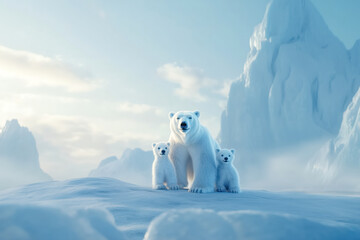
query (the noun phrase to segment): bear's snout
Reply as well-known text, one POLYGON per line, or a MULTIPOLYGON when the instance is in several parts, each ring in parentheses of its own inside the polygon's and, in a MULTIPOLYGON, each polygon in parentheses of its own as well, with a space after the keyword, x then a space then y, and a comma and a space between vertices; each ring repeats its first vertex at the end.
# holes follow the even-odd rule
POLYGON ((228 157, 225 157, 224 160, 227 161, 228 161, 228 157))
POLYGON ((161 150, 161 154, 165 154, 165 150, 161 150))
POLYGON ((181 126, 182 129, 186 129, 187 127, 187 123, 186 122, 182 122, 180 126, 181 126))

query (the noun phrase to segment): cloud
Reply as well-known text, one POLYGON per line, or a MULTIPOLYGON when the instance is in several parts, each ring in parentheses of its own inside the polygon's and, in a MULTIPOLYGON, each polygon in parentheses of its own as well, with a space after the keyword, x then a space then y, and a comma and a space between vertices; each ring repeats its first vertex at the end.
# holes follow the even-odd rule
POLYGON ((200 90, 205 87, 208 87, 214 85, 214 81, 208 78, 204 77, 201 70, 196 69, 185 66, 180 66, 176 63, 167 63, 157 69, 157 73, 166 80, 180 85, 180 87, 175 90, 175 94, 184 98, 193 99, 197 101, 207 101, 207 97, 200 93, 200 90))
POLYGON ((105 11, 104 10, 100 10, 98 13, 99 17, 103 19, 107 18, 105 17, 107 16, 105 11))
POLYGON ((227 98, 229 94, 231 86, 234 81, 235 80, 227 80, 223 82, 223 84, 222 88, 219 89, 221 90, 217 90, 218 93, 223 96, 227 98))
MULTIPOLYGON (((105 132, 101 125, 97 124, 86 118, 82 117, 55 115, 42 115, 41 118, 35 117, 26 120, 24 124, 34 133, 36 139, 40 157, 40 162, 44 170, 50 174, 54 179, 60 179, 87 176, 91 169, 95 168, 102 159, 111 155, 118 155, 127 147, 138 142, 135 140, 122 139, 116 136, 116 131, 113 133, 105 132)), ((110 123, 104 123, 105 125, 110 123)))
POLYGON ((41 167, 55 179, 62 179, 85 176, 98 165, 101 160, 112 155, 120 156, 126 148, 140 147, 144 149, 152 148, 150 143, 168 138, 168 121, 167 114, 161 114, 163 110, 155 106, 125 102, 120 102, 78 97, 69 97, 65 95, 59 95, 27 93, 12 93, 12 89, 0 89, 0 132, 6 120, 15 118, 19 120, 20 124, 29 128, 35 136, 39 153, 41 167), (129 110, 134 112, 129 114, 129 110))
POLYGON ((70 92, 82 92, 91 91, 99 85, 91 75, 91 74, 80 67, 75 66, 64 62, 58 58, 51 58, 25 51, 16 50, 2 46, 0 46, 0 77, 18 79, 25 82, 29 86, 63 87, 70 92))
POLYGON ((123 112, 131 113, 136 114, 142 114, 151 112, 154 113, 159 116, 165 115, 163 110, 155 106, 153 106, 146 104, 139 104, 127 102, 123 102, 118 104, 118 111, 123 112))

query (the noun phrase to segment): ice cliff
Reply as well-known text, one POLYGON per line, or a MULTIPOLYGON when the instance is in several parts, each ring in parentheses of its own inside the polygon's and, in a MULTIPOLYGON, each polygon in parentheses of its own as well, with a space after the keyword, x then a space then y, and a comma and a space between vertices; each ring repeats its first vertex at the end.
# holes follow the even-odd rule
POLYGON ((321 16, 309 0, 274 0, 268 6, 263 20, 255 29, 250 39, 250 51, 239 80, 232 84, 228 100, 227 107, 222 116, 220 137, 223 147, 234 147, 238 149, 263 149, 283 146, 324 137, 336 136, 339 130, 343 114, 359 86, 360 60, 360 40, 356 43, 352 49, 347 50, 343 44, 329 29, 321 16))

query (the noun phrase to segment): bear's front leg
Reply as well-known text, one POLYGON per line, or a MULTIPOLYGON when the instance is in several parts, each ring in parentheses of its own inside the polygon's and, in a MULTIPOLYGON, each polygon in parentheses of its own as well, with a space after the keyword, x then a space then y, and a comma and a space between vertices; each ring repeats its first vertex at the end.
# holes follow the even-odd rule
POLYGON ((222 171, 218 171, 217 174, 216 187, 216 191, 219 192, 226 192, 225 181, 225 180, 222 173, 220 172, 222 171))
POLYGON ((175 168, 176 175, 177 179, 177 184, 180 189, 183 189, 188 186, 187 175, 186 166, 186 162, 178 161, 178 162, 174 164, 175 168))
POLYGON ((171 149, 169 155, 170 159, 173 164, 175 171, 177 180, 177 184, 180 189, 182 189, 188 186, 187 173, 187 164, 189 160, 190 157, 186 149, 183 145, 178 144, 174 144, 171 149))
POLYGON ((199 148, 195 152, 191 152, 191 156, 193 165, 194 175, 194 180, 190 187, 189 191, 195 193, 205 193, 214 192, 215 185, 216 179, 216 172, 215 155, 212 149, 205 149, 199 152, 197 152, 199 148))
POLYGON ((165 179, 164 172, 163 174, 162 169, 159 169, 153 168, 152 184, 152 188, 156 190, 166 190, 166 186, 164 185, 165 179))
POLYGON ((224 180, 218 172, 217 176, 216 187, 216 191, 219 192, 226 192, 226 188, 224 182, 224 180))
POLYGON ((176 175, 173 165, 169 162, 168 163, 166 175, 166 178, 167 186, 169 189, 170 190, 179 190, 179 185, 178 187, 176 175))

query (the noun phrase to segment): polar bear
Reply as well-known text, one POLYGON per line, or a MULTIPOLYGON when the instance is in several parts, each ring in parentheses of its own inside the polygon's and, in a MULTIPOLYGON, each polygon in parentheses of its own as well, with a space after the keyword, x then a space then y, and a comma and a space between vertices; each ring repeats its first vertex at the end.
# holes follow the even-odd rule
POLYGON ((218 192, 221 192, 228 191, 232 193, 239 193, 240 191, 239 176, 237 171, 233 165, 235 150, 231 149, 232 150, 226 149, 216 149, 217 154, 216 155, 218 165, 217 168, 217 173, 216 188, 218 192))
POLYGON ((170 123, 170 136, 169 140, 171 147, 169 154, 170 159, 174 165, 177 177, 178 184, 180 188, 188 187, 190 192, 202 193, 213 192, 215 188, 216 176, 216 157, 215 150, 218 146, 217 142, 212 138, 208 130, 199 123, 200 111, 181 111, 176 113, 169 113, 170 123))
POLYGON ((153 189, 166 189, 165 182, 169 190, 178 190, 176 175, 173 164, 170 161, 168 157, 170 143, 164 143, 154 143, 153 145, 154 161, 152 167, 152 185, 153 189))

